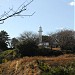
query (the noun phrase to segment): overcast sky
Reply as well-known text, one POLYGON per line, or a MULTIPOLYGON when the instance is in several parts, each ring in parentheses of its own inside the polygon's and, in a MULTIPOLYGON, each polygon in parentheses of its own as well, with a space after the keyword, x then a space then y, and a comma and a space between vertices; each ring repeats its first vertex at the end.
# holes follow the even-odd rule
MULTIPOLYGON (((4 30, 8 32, 7 33, 11 36, 9 37, 18 37, 19 35, 25 31, 31 31, 37 33, 38 33, 39 26, 42 26, 43 32, 43 34, 47 34, 53 32, 55 32, 62 29, 73 29, 74 31, 75 27, 74 29, 75 22, 74 24, 75 20, 74 17, 75 17, 74 13, 75 9, 74 11, 75 1, 73 0, 34 0, 27 8, 27 10, 21 14, 26 14, 28 15, 34 13, 32 12, 36 12, 33 16, 29 17, 13 17, 8 19, 4 22, 5 23, 0 25, 0 30, 4 30)), ((9 10, 9 8, 13 8, 14 11, 16 11, 19 6, 24 2, 26 1, 27 4, 30 0, 0 0, 0 14, 1 16, 4 12, 4 11, 8 12, 9 10)))

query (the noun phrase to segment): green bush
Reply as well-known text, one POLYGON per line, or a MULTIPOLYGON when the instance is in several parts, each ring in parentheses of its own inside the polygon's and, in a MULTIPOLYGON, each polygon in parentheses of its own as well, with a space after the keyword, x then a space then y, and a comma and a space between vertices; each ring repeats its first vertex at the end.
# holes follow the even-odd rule
POLYGON ((10 60, 12 60, 18 57, 17 51, 15 50, 7 50, 0 53, 0 63, 2 63, 6 62, 10 60))
POLYGON ((43 71, 45 72, 49 72, 50 69, 49 66, 42 61, 38 60, 37 63, 38 63, 38 67, 43 71))
POLYGON ((50 66, 45 63, 42 61, 38 60, 37 62, 39 67, 42 71, 40 75, 75 75, 75 62, 70 63, 65 65, 66 66, 56 66, 58 67, 54 66, 50 66))
POLYGON ((6 59, 2 59, 2 63, 5 63, 9 60, 6 59))

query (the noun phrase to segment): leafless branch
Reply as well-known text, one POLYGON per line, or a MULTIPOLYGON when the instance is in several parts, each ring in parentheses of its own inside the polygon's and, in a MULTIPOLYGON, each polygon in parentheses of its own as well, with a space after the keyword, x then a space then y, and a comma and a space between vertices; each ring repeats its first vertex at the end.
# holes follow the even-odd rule
POLYGON ((29 15, 26 15, 22 14, 24 15, 20 14, 27 9, 25 8, 30 4, 32 4, 30 3, 34 1, 32 0, 30 2, 25 5, 26 0, 23 4, 21 4, 15 12, 12 7, 12 9, 9 8, 9 11, 6 12, 5 10, 4 14, 1 15, 0 20, 0 24, 3 24, 5 20, 11 17, 18 16, 32 16, 35 12, 29 15), (11 14, 10 15, 10 13, 11 13, 11 14))

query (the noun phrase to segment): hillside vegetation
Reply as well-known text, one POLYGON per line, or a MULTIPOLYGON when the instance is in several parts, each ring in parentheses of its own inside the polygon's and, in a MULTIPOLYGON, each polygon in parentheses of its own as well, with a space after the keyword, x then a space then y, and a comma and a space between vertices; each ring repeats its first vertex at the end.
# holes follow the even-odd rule
POLYGON ((75 75, 75 55, 71 54, 64 54, 66 55, 62 55, 57 57, 40 57, 42 56, 36 57, 38 56, 34 57, 25 57, 11 61, 10 61, 6 63, 0 64, 0 75, 75 75))
POLYGON ((15 50, 7 50, 0 53, 0 63, 9 62, 7 61, 12 60, 18 57, 17 51, 15 50))
POLYGON ((47 46, 43 45, 39 46, 39 38, 37 36, 30 32, 26 32, 22 34, 21 35, 19 38, 12 38, 10 44, 11 45, 10 48, 8 48, 9 38, 6 32, 5 31, 1 31, 0 34, 1 35, 0 40, 0 75, 75 75, 75 54, 74 56, 75 52, 75 39, 74 34, 75 32, 70 30, 64 30, 62 31, 61 31, 51 34, 48 36, 43 36, 43 40, 44 42, 48 42, 49 44, 49 46, 47 46), (4 35, 4 39, 3 37, 4 35))

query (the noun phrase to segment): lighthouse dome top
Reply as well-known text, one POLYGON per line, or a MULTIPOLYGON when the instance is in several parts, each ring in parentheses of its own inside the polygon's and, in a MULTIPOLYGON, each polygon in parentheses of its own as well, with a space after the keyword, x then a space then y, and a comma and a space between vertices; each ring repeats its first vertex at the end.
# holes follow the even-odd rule
POLYGON ((42 29, 41 25, 39 28, 39 32, 43 32, 42 29))

